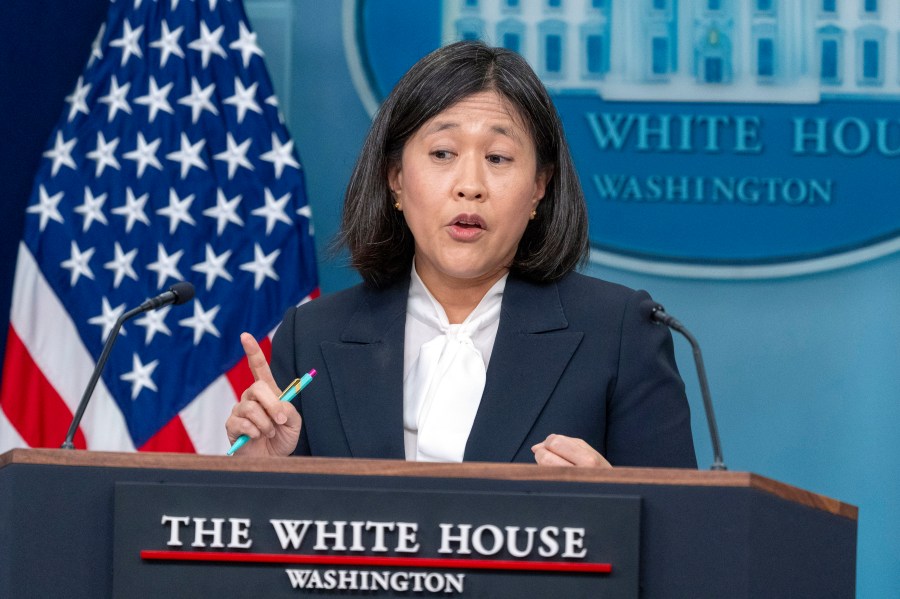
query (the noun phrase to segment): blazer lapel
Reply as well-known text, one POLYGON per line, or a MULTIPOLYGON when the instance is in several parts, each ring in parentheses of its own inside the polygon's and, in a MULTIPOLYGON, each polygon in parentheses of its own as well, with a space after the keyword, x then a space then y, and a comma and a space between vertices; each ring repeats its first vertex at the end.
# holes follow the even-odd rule
POLYGON ((511 462, 519 450, 583 337, 583 333, 566 330, 568 325, 555 283, 540 285, 529 283, 510 275, 505 288, 499 326, 487 374, 486 385, 467 445, 464 460, 469 461, 484 461, 511 462))
POLYGON ((403 369, 406 304, 409 284, 406 279, 385 290, 377 292, 366 291, 366 300, 344 329, 339 342, 322 342, 322 352, 332 378, 335 400, 352 457, 387 458, 404 459, 403 430, 403 369))

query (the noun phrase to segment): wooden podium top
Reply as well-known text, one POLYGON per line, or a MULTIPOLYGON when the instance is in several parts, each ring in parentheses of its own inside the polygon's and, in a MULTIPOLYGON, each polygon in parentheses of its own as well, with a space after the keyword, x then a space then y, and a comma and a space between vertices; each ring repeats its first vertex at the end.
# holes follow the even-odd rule
POLYGON ((395 460, 350 459, 303 457, 271 458, 255 458, 166 453, 121 453, 94 451, 51 449, 15 449, 0 455, 0 469, 12 464, 90 467, 219 471, 226 472, 257 472, 302 474, 487 479, 520 480, 597 483, 752 488, 809 507, 853 520, 858 520, 858 507, 755 474, 743 472, 650 468, 624 468, 602 469, 555 467, 543 467, 530 464, 472 463, 430 463, 395 460))

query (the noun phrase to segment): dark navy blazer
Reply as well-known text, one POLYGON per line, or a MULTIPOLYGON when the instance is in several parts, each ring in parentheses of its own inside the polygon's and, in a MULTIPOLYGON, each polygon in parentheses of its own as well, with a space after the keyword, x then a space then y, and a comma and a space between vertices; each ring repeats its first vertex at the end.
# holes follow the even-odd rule
MULTIPOLYGON (((647 293, 574 273, 552 284, 534 284, 510 274, 504 293, 500 321, 481 401, 465 451, 465 461, 535 462, 530 448, 553 432, 583 439, 617 466, 696 467, 687 399, 674 359, 672 339, 667 328, 653 323, 638 308, 647 293)), ((404 459, 403 420, 403 384, 405 323, 409 278, 381 291, 362 285, 289 309, 274 338, 271 365, 277 382, 282 387, 306 371, 316 368, 318 376, 294 403, 304 418, 296 455, 404 459)))

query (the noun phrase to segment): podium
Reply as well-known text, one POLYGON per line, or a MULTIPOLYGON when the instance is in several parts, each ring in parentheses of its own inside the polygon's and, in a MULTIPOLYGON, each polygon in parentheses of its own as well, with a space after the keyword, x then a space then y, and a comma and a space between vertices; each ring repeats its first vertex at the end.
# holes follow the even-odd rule
POLYGON ((46 597, 241 596, 261 584, 274 585, 263 596, 437 596, 544 597, 548 588, 561 590, 554 596, 662 598, 854 597, 858 508, 751 473, 619 468, 605 471, 491 463, 431 464, 396 461, 313 458, 256 459, 170 454, 138 454, 32 449, 10 451, 0 456, 0 597, 46 597))

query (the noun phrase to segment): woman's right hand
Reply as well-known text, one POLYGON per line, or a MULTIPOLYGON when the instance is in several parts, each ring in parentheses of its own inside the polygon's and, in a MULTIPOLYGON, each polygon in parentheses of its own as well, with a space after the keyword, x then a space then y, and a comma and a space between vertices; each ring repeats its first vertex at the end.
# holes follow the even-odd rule
POLYGON ((291 402, 283 402, 278 399, 281 393, 275 381, 266 358, 254 337, 248 333, 243 333, 240 339, 255 381, 241 396, 241 401, 235 405, 225 424, 228 440, 231 445, 242 435, 247 434, 251 439, 235 454, 243 456, 289 456, 294 450, 298 442, 302 423, 301 416, 291 402))

